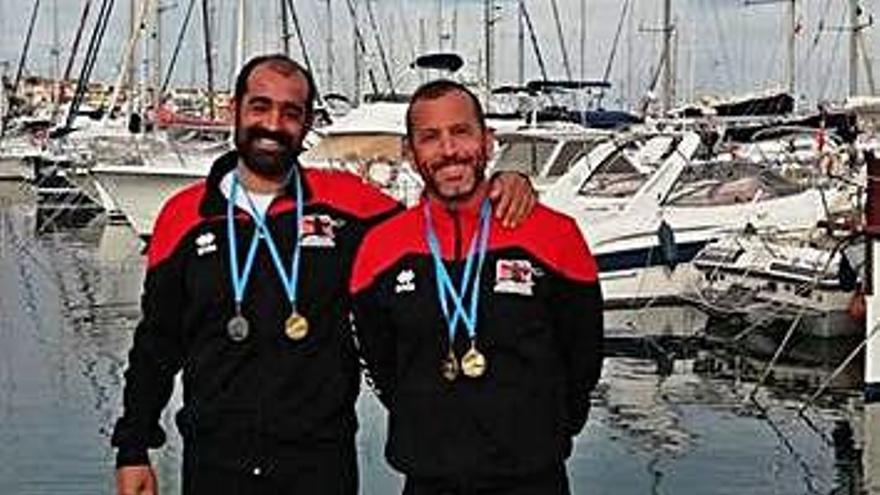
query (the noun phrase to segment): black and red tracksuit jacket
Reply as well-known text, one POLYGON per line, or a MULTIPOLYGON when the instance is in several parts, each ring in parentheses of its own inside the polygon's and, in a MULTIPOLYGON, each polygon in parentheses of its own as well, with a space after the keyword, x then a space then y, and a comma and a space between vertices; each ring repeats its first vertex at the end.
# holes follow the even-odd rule
MULTIPOLYGON (((166 439, 158 419, 172 392, 174 375, 182 369, 184 404, 176 419, 186 447, 199 458, 200 466, 219 465, 248 470, 320 444, 350 441, 357 428, 354 406, 359 390, 359 366, 350 325, 350 298, 346 287, 356 249, 368 228, 402 209, 399 204, 350 173, 302 168, 305 203, 297 308, 309 321, 309 333, 302 341, 292 341, 284 335, 284 322, 292 310, 265 242, 261 241, 244 297, 242 313, 250 322, 250 335, 242 342, 235 342, 228 337, 226 325, 235 313, 227 237, 227 200, 218 187, 222 177, 236 166, 239 157, 233 151, 216 160, 207 179, 183 190, 167 201, 158 217, 148 249, 148 264, 142 298, 142 318, 136 329, 125 376, 124 409, 112 436, 119 465, 147 463, 147 449, 161 446, 166 439)), ((288 271, 296 232, 293 183, 271 204, 266 220, 288 271)), ((248 214, 236 208, 235 222, 240 271, 256 226, 248 214)))
MULTIPOLYGON (((599 379, 602 362, 603 310, 596 264, 573 219, 540 205, 517 229, 505 229, 492 219, 489 243, 481 277, 477 330, 478 348, 489 361, 485 375, 477 379, 460 376, 452 383, 441 377, 440 366, 448 351, 448 331, 439 303, 433 262, 425 236, 424 201, 429 201, 442 255, 454 284, 459 285, 471 236, 477 228, 478 211, 451 210, 423 197, 422 203, 380 224, 369 232, 357 255, 351 281, 356 332, 370 375, 390 415, 386 453, 392 466, 411 477, 487 478, 523 475, 557 467, 571 452, 572 439, 584 426, 590 406, 590 394, 599 379)), ((453 346, 460 359, 470 344, 464 326, 460 324, 453 346)))

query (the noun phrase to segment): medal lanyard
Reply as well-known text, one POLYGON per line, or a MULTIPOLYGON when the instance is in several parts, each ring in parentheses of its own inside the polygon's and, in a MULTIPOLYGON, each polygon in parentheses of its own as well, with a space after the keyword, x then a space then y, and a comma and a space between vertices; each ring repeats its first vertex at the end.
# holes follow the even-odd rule
POLYGON ((237 194, 238 184, 237 175, 235 175, 232 185, 229 200, 227 204, 227 229, 233 291, 236 307, 236 313, 240 315, 241 311, 241 305, 245 290, 254 261, 259 238, 260 231, 259 227, 255 228, 251 243, 246 256, 244 270, 240 274, 239 269, 237 249, 237 242, 235 233, 234 206, 237 194))
POLYGON ((443 262, 438 240, 432 224, 429 202, 425 203, 424 211, 426 224, 426 236, 435 266, 435 276, 440 304, 448 329, 450 347, 454 339, 457 325, 459 318, 464 322, 469 337, 472 341, 476 335, 477 312, 481 274, 488 243, 490 218, 490 204, 488 200, 484 200, 481 206, 479 230, 471 239, 460 287, 457 291, 443 262), (469 287, 470 278, 477 244, 479 244, 476 270, 473 277, 473 284, 469 287), (454 302, 456 312, 450 319, 447 296, 454 302), (465 310, 463 300, 470 288, 470 303, 468 311, 465 310))
MULTIPOLYGON (((296 310, 297 292, 297 284, 299 272, 301 247, 300 236, 302 230, 303 208, 303 200, 302 185, 299 173, 295 165, 292 169, 295 182, 296 192, 295 204, 296 208, 296 225, 293 256, 291 262, 290 276, 287 275, 279 250, 265 221, 265 216, 258 211, 250 196, 245 190, 245 196, 251 208, 255 222, 265 238, 275 267, 293 309, 296 310)), ((233 187, 234 189, 238 182, 238 177, 235 173, 233 187)))

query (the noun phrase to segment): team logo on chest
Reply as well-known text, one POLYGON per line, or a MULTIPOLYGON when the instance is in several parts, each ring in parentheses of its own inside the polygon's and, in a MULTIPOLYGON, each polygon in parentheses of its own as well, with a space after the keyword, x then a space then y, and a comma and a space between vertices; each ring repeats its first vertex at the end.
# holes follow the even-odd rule
POLYGON ((302 223, 301 245, 304 247, 318 247, 331 248, 336 246, 336 232, 343 224, 343 220, 337 220, 326 214, 303 215, 302 223))
POLYGON ((397 294, 405 292, 415 292, 415 272, 411 269, 404 269, 398 273, 396 278, 395 293, 397 294))
POLYGON ((196 254, 199 256, 203 256, 217 251, 216 240, 216 236, 211 232, 207 232, 198 236, 195 241, 196 247, 196 254))
POLYGON ((508 293, 532 296, 533 292, 534 279, 537 274, 535 269, 529 260, 513 260, 499 259, 496 263, 494 292, 499 293, 508 293))

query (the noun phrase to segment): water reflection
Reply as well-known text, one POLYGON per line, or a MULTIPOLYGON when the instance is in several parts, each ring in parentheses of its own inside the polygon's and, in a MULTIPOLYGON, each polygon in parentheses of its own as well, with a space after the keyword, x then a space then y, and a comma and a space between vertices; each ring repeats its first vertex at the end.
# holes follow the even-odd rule
MULTIPOLYGON (((854 397, 860 389, 858 359, 832 382, 830 390, 802 412, 803 404, 856 344, 850 341, 821 342, 796 336, 761 385, 757 384, 780 342, 780 335, 752 332, 737 338, 736 329, 727 329, 691 308, 656 307, 634 312, 609 312, 606 366, 585 432, 578 437, 569 465, 574 493, 699 493, 703 494, 856 493, 862 476, 858 468, 860 446, 853 442, 854 397)), ((137 305, 143 269, 140 243, 125 227, 100 225, 91 231, 59 231, 35 236, 33 200, 24 189, 7 190, 0 186, 0 493, 112 493, 113 458, 107 437, 119 409, 123 369, 138 311, 137 305)), ((358 401, 362 494, 399 493, 400 479, 384 462, 385 412, 367 390, 358 401)), ((153 455, 164 494, 178 493, 180 444, 171 416, 180 403, 179 389, 162 419, 169 434, 169 446, 153 455)))

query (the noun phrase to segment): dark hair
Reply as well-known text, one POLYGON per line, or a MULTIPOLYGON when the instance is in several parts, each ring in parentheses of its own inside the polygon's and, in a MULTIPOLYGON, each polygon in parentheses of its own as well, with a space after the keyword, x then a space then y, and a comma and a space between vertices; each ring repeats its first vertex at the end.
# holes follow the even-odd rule
POLYGON ((477 117, 480 129, 485 129, 485 118, 483 109, 479 100, 471 90, 462 84, 451 80, 443 79, 433 80, 418 87, 411 97, 406 113, 406 127, 407 135, 411 135, 412 121, 412 110, 415 104, 420 100, 435 99, 452 92, 460 92, 468 96, 471 101, 477 117))
POLYGON ((285 75, 301 74, 307 82, 307 89, 306 110, 309 115, 313 114, 316 97, 316 86, 312 74, 298 63, 286 55, 278 53, 258 56, 252 58, 241 68, 235 82, 234 101, 239 107, 247 90, 248 80, 252 73, 259 67, 265 65, 278 72, 285 75))

